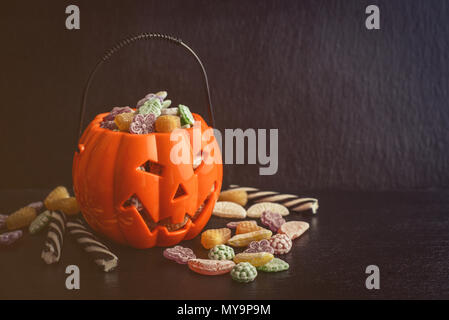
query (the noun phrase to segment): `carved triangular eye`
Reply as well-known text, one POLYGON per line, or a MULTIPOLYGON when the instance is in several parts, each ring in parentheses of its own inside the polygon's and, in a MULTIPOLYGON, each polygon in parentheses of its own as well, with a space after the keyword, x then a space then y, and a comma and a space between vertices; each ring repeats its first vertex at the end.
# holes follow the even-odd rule
POLYGON ((182 184, 180 184, 179 183, 178 188, 174 196, 173 200, 177 200, 177 199, 186 195, 187 195, 187 193, 184 188, 182 184))
POLYGON ((148 160, 143 164, 136 169, 142 171, 149 173, 160 176, 162 176, 163 166, 162 166, 159 164, 148 160))

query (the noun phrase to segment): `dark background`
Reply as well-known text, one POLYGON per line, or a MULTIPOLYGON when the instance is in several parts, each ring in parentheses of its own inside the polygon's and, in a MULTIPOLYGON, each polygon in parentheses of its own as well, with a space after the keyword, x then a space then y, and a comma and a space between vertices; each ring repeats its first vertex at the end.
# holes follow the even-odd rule
MULTIPOLYGON (((71 166, 82 90, 89 73, 103 52, 125 36, 142 32, 160 32, 180 37, 200 55, 208 72, 218 128, 279 128, 279 170, 276 176, 258 176, 258 166, 225 166, 224 183, 251 185, 265 184, 281 190, 354 189, 371 190, 426 188, 447 188, 449 184, 448 44, 449 26, 447 22, 449 11, 447 1, 323 1, 78 1, 3 1, 0 6, 1 66, 0 90, 2 94, 0 119, 1 175, 0 188, 49 188, 60 184, 71 185, 71 166), (378 4, 381 11, 381 31, 368 31, 365 27, 365 7, 370 4, 378 4), (65 7, 70 4, 78 4, 81 12, 81 30, 65 30, 65 7)), ((174 103, 184 103, 203 115, 207 115, 199 68, 181 49, 162 42, 142 42, 122 51, 100 71, 91 89, 86 124, 97 113, 108 111, 114 106, 132 105, 148 92, 167 89, 174 103)))

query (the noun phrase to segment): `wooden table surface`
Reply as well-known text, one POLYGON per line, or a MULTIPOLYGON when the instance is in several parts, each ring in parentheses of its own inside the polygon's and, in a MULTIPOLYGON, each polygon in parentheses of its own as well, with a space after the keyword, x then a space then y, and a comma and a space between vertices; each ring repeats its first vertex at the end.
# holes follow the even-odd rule
MULTIPOLYGON (((31 236, 27 232, 22 240, 11 248, 0 248, 0 299, 267 299, 321 299, 428 298, 449 298, 449 191, 373 192, 311 192, 306 194, 320 199, 320 209, 316 215, 292 213, 287 220, 303 220, 310 223, 310 230, 294 242, 292 252, 282 257, 291 265, 288 271, 275 274, 260 273, 256 280, 249 284, 240 284, 231 280, 229 275, 211 277, 199 275, 191 271, 184 265, 173 263, 162 256, 162 248, 138 250, 107 243, 120 259, 120 266, 115 272, 103 273, 94 265, 70 236, 66 235, 61 261, 54 265, 45 265, 39 257, 46 234, 31 236), (65 285, 65 267, 72 264, 80 266, 81 290, 66 290, 65 285), (365 285, 365 268, 372 263, 380 268, 380 290, 366 290, 365 285)), ((49 190, 4 190, 0 192, 1 213, 8 213, 28 203, 43 198, 49 190)), ((181 244, 192 248, 199 257, 207 257, 207 251, 202 248, 198 238, 181 244)), ((227 220, 213 217, 207 227, 223 227, 227 220)))

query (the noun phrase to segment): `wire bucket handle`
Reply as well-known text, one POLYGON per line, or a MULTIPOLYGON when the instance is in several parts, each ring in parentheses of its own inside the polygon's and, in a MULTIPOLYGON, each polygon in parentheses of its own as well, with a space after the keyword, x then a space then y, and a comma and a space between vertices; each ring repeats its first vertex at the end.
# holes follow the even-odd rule
POLYGON ((80 138, 82 134, 83 124, 85 113, 88 92, 92 81, 99 68, 117 52, 121 49, 130 45, 131 44, 140 40, 161 40, 171 42, 184 48, 192 55, 193 55, 200 66, 203 74, 206 94, 207 95, 209 116, 212 127, 215 127, 214 115, 211 100, 208 79, 205 68, 197 54, 186 44, 180 39, 169 35, 153 33, 143 33, 136 35, 127 37, 119 42, 110 49, 106 51, 94 68, 91 72, 88 79, 83 92, 82 103, 81 103, 79 120, 78 139, 80 138))

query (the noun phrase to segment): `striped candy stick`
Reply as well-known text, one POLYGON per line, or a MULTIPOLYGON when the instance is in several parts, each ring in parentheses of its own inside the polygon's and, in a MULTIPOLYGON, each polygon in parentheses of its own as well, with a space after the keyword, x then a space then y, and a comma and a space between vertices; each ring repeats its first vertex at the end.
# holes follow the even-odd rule
POLYGON ((242 187, 238 185, 233 184, 228 187, 233 190, 243 190, 247 192, 248 196, 248 200, 256 203, 263 202, 272 202, 281 204, 288 208, 290 211, 301 212, 311 210, 314 215, 319 207, 318 200, 314 198, 300 198, 299 196, 290 194, 281 194, 275 191, 263 191, 257 188, 251 187, 242 187))
POLYGON ((65 214, 60 211, 53 211, 51 213, 47 236, 41 256, 45 263, 50 264, 58 262, 60 259, 61 255, 66 224, 66 218, 65 214))
POLYGON ((103 269, 104 272, 108 272, 114 269, 118 264, 118 257, 110 251, 108 247, 102 243, 85 227, 84 223, 80 219, 76 219, 68 222, 67 224, 68 232, 75 237, 76 241, 83 247, 84 251, 88 253, 93 259, 96 264, 103 269))

